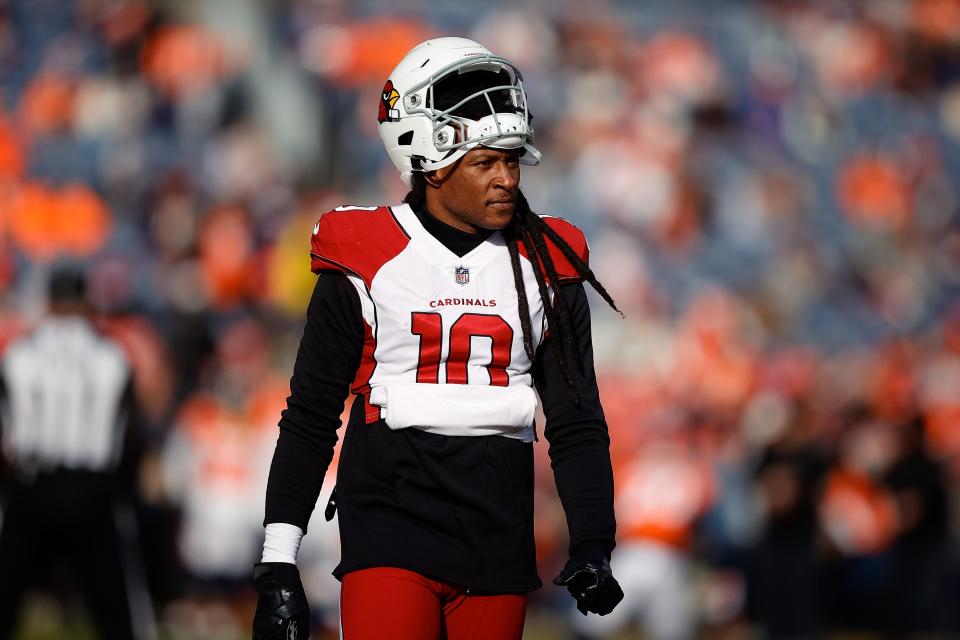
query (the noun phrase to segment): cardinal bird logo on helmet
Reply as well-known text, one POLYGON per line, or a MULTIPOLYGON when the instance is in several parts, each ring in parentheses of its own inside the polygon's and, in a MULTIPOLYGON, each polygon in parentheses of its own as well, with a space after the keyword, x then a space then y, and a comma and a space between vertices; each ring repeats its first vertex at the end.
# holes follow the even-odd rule
POLYGON ((394 122, 399 120, 399 110, 394 108, 396 103, 399 98, 399 94, 394 87, 392 80, 388 79, 383 89, 379 106, 378 120, 379 124, 388 121, 394 122))

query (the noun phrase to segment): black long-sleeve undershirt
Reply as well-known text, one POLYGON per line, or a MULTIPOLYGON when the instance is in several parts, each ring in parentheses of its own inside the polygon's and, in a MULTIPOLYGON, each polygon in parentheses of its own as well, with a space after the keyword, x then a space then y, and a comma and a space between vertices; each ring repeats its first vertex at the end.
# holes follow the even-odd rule
MULTIPOLYGON (((280 433, 268 481, 265 524, 277 521, 292 524, 306 530, 326 470, 330 462, 348 389, 360 363, 363 340, 363 323, 357 291, 344 275, 326 271, 319 276, 307 312, 307 319, 291 382, 291 395, 280 421, 280 433)), ((550 444, 549 452, 559 493, 567 517, 572 554, 587 558, 608 554, 614 544, 613 487, 608 438, 593 367, 589 307, 583 286, 577 282, 561 286, 570 314, 581 367, 572 353, 566 355, 582 402, 579 408, 572 400, 566 379, 556 361, 557 340, 548 339, 540 346, 532 373, 546 418, 545 435, 550 444)), ((443 224, 425 212, 417 212, 425 228, 453 251, 463 256, 486 237, 468 234, 443 224)), ((410 438, 437 437, 419 432, 405 435, 410 438)))
POLYGON ((276 522, 292 524, 306 531, 308 521, 318 498, 324 476, 332 458, 341 416, 351 383, 360 364, 363 341, 362 314, 357 292, 344 275, 334 272, 323 272, 318 277, 307 311, 307 320, 301 340, 290 385, 291 392, 279 423, 280 431, 269 474, 266 498, 265 524, 276 522))

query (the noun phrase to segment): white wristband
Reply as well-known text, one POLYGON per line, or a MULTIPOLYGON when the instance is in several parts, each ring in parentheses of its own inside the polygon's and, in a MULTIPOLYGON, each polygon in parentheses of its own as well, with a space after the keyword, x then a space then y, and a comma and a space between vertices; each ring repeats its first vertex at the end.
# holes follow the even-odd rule
POLYGON ((295 564, 297 555, 304 533, 299 527, 284 523, 269 523, 265 529, 265 538, 263 548, 262 562, 281 562, 295 564))

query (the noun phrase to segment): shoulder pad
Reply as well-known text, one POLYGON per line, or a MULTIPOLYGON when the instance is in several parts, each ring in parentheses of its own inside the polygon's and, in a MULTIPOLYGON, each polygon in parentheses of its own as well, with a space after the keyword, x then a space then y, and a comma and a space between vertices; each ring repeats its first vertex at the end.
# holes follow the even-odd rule
POLYGON ((398 224, 389 206, 375 207, 339 207, 323 214, 314 227, 311 239, 311 269, 315 274, 328 269, 362 277, 368 288, 372 280, 382 266, 402 251, 410 240, 398 224))
MULTIPOLYGON (((542 215, 543 221, 565 241, 573 251, 575 255, 587 265, 589 265, 589 249, 583 232, 572 223, 562 218, 542 215)), ((545 242, 556 269, 558 278, 561 282, 568 281, 579 281, 583 279, 577 269, 549 237, 545 237, 545 242)), ((529 257, 526 247, 521 242, 520 251, 524 256, 529 257)))

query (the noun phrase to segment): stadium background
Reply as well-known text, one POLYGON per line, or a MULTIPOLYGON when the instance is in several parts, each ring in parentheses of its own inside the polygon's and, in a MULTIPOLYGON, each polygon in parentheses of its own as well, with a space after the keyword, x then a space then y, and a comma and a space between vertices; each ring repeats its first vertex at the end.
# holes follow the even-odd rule
MULTIPOLYGON (((954 0, 651 2, 276 1, 2 0, 0 4, 0 347, 40 317, 50 265, 65 258, 85 262, 103 328, 122 341, 135 365, 148 445, 138 486, 141 533, 157 624, 163 637, 247 638, 253 597, 247 581, 260 544, 264 479, 312 284, 307 253, 309 231, 320 213, 335 205, 395 203, 405 191, 377 138, 375 108, 386 74, 412 45, 431 36, 457 34, 477 39, 521 67, 545 161, 523 172, 522 184, 534 210, 567 217, 587 231, 594 268, 626 315, 595 305, 594 338, 617 481, 620 546, 667 559, 680 573, 669 591, 702 637, 739 638, 765 630, 773 637, 920 632, 948 637, 958 633, 957 505, 960 500, 960 227, 957 189, 960 164, 960 3, 954 0)), ((56 577, 29 601, 24 638, 90 637, 83 611, 56 577)), ((542 577, 551 578, 564 560, 563 523, 543 445, 538 447, 537 533, 542 577)), ((316 515, 301 560, 319 612, 336 556, 334 528, 316 515)), ((569 638, 566 595, 550 586, 533 595, 527 637, 569 638)), ((652 591, 669 582, 648 562, 652 591)))

